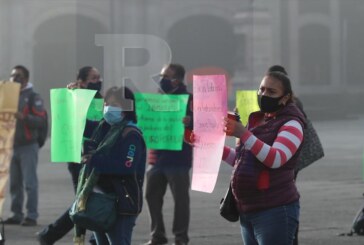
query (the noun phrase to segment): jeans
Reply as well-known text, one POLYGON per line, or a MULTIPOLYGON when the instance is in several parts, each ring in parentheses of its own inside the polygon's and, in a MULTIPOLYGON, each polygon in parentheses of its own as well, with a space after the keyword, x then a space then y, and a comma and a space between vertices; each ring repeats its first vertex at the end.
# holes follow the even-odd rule
POLYGON ((37 174, 38 154, 39 148, 38 143, 33 143, 33 144, 21 146, 14 147, 13 155, 10 166, 10 183, 11 205, 11 211, 13 212, 16 219, 21 220, 24 218, 23 210, 24 194, 24 189, 27 195, 26 210, 27 208, 26 218, 29 218, 35 220, 38 218, 38 181, 37 174))
POLYGON ((109 231, 105 233, 95 232, 94 233, 96 240, 97 245, 129 245, 131 244, 132 232, 136 222, 137 216, 123 215, 119 215, 117 219, 116 223, 113 228, 109 231), (106 238, 105 236, 106 233, 106 238))
POLYGON ((241 213, 240 216, 241 232, 244 244, 245 245, 292 245, 297 227, 299 218, 299 208, 300 210, 299 201, 286 205, 277 207, 262 211, 250 213, 241 213))

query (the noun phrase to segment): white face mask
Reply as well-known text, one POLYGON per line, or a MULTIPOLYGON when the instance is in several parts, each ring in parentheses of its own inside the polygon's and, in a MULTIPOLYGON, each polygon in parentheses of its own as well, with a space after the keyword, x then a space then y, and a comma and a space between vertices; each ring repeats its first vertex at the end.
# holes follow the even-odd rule
POLYGON ((104 117, 105 121, 111 125, 122 121, 123 117, 122 113, 122 109, 119 107, 109 106, 105 106, 104 109, 104 117))

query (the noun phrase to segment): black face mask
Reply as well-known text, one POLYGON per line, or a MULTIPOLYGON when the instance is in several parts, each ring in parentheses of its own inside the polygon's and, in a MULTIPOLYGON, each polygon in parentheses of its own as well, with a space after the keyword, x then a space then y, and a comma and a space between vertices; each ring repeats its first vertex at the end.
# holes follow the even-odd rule
POLYGON ((261 112, 268 113, 276 112, 277 111, 283 107, 283 105, 278 103, 284 96, 278 97, 279 98, 274 98, 262 95, 258 95, 258 102, 261 112))
POLYGON ((162 78, 159 83, 162 90, 166 93, 167 93, 173 89, 172 82, 171 80, 164 78, 162 78))
POLYGON ((87 89, 99 91, 97 92, 100 92, 102 86, 102 82, 100 81, 99 81, 95 83, 88 83, 87 89))

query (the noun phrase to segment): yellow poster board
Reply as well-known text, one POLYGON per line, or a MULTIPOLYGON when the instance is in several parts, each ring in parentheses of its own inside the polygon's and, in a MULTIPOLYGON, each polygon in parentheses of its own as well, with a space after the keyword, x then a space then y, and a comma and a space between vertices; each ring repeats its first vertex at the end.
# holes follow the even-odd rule
POLYGON ((9 177, 9 167, 12 155, 13 149, 13 143, 15 132, 16 118, 15 120, 14 113, 18 111, 18 106, 20 90, 20 84, 17 83, 0 81, 0 216, 2 216, 3 207, 5 196, 5 189, 7 181, 9 177))
POLYGON ((260 109, 258 104, 257 95, 257 91, 255 90, 243 90, 241 91, 237 91, 236 94, 236 105, 242 124, 245 125, 247 124, 249 116, 252 112, 259 111, 260 109))

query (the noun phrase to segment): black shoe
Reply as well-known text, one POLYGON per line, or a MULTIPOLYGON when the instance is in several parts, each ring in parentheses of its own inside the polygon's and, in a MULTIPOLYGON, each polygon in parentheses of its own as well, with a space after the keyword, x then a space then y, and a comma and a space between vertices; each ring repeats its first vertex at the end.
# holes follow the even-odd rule
POLYGON ((14 217, 11 217, 7 219, 2 223, 6 224, 11 225, 17 225, 21 224, 22 220, 18 219, 14 217))
POLYGON ((97 245, 96 240, 89 240, 89 243, 92 245, 97 245))
POLYGON ((37 224, 36 220, 28 218, 25 218, 21 223, 22 226, 30 227, 31 226, 36 226, 37 224))
POLYGON ((152 240, 151 240, 141 245, 162 245, 167 244, 167 240, 166 242, 159 242, 152 240))
POLYGON ((189 243, 178 241, 174 241, 176 242, 171 245, 186 245, 189 243))
POLYGON ((47 242, 42 232, 37 232, 36 235, 37 239, 39 243, 39 245, 53 245, 53 243, 51 243, 47 242))

